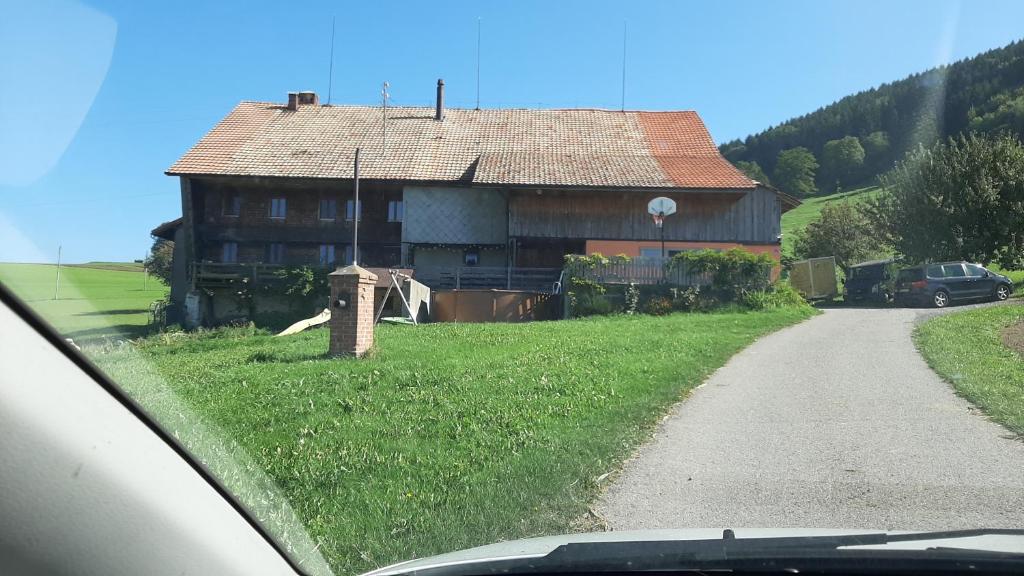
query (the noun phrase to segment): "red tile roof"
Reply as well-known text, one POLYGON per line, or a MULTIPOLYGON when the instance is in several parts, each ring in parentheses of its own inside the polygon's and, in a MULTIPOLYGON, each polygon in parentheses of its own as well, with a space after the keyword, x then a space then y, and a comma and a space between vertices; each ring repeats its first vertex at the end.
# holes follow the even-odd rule
POLYGON ((327 178, 351 178, 354 149, 361 146, 361 178, 457 182, 495 185, 722 189, 753 188, 754 184, 720 155, 700 117, 694 112, 625 112, 598 110, 475 110, 447 109, 444 121, 434 121, 432 108, 388 108, 386 148, 383 152, 383 110, 378 107, 336 106, 301 106, 295 111, 277 103, 242 102, 166 172, 173 175, 222 175, 327 178))

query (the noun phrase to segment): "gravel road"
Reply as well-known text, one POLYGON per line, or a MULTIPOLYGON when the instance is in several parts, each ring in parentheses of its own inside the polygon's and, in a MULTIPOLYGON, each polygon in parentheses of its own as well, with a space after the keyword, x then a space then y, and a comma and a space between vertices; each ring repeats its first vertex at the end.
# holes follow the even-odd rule
POLYGON ((761 339, 729 361, 666 418, 651 441, 638 451, 606 492, 596 509, 614 529, 717 527, 919 529, 982 527, 1024 527, 1024 443, 995 423, 990 422, 929 369, 915 349, 910 337, 915 323, 936 311, 905 309, 836 309, 761 339))

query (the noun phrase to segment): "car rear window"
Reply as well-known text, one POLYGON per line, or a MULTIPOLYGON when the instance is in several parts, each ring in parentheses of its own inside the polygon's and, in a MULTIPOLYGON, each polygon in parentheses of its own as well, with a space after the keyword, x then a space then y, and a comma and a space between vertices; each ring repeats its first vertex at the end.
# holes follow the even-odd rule
POLYGON ((914 268, 912 269, 906 269, 899 272, 898 279, 899 281, 908 282, 917 281, 923 279, 923 273, 922 269, 918 268, 914 268))
POLYGON ((942 266, 937 265, 933 265, 927 267, 927 276, 933 278, 941 278, 945 277, 942 266))

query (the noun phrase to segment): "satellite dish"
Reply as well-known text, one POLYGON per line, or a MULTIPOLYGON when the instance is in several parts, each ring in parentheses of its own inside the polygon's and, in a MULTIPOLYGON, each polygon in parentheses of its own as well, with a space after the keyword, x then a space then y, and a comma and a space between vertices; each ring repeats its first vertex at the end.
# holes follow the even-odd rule
POLYGON ((676 202, 670 198, 664 197, 656 197, 648 203, 648 213, 654 216, 662 216, 662 217, 674 214, 677 209, 676 202))

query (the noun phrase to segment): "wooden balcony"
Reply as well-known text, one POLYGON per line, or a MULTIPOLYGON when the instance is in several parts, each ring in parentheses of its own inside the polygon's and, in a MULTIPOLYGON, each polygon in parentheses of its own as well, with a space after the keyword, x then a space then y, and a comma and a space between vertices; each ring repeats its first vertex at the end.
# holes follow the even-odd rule
MULTIPOLYGON (((562 269, 558 268, 458 267, 415 267, 412 275, 418 281, 435 290, 454 289, 491 289, 520 290, 551 293, 558 292, 562 269)), ((245 280, 252 285, 271 283, 279 281, 278 272, 295 266, 257 263, 223 263, 200 262, 192 264, 192 273, 197 287, 212 288, 230 286, 233 282, 245 280)), ((336 266, 307 265, 314 268, 332 269, 336 266)))

